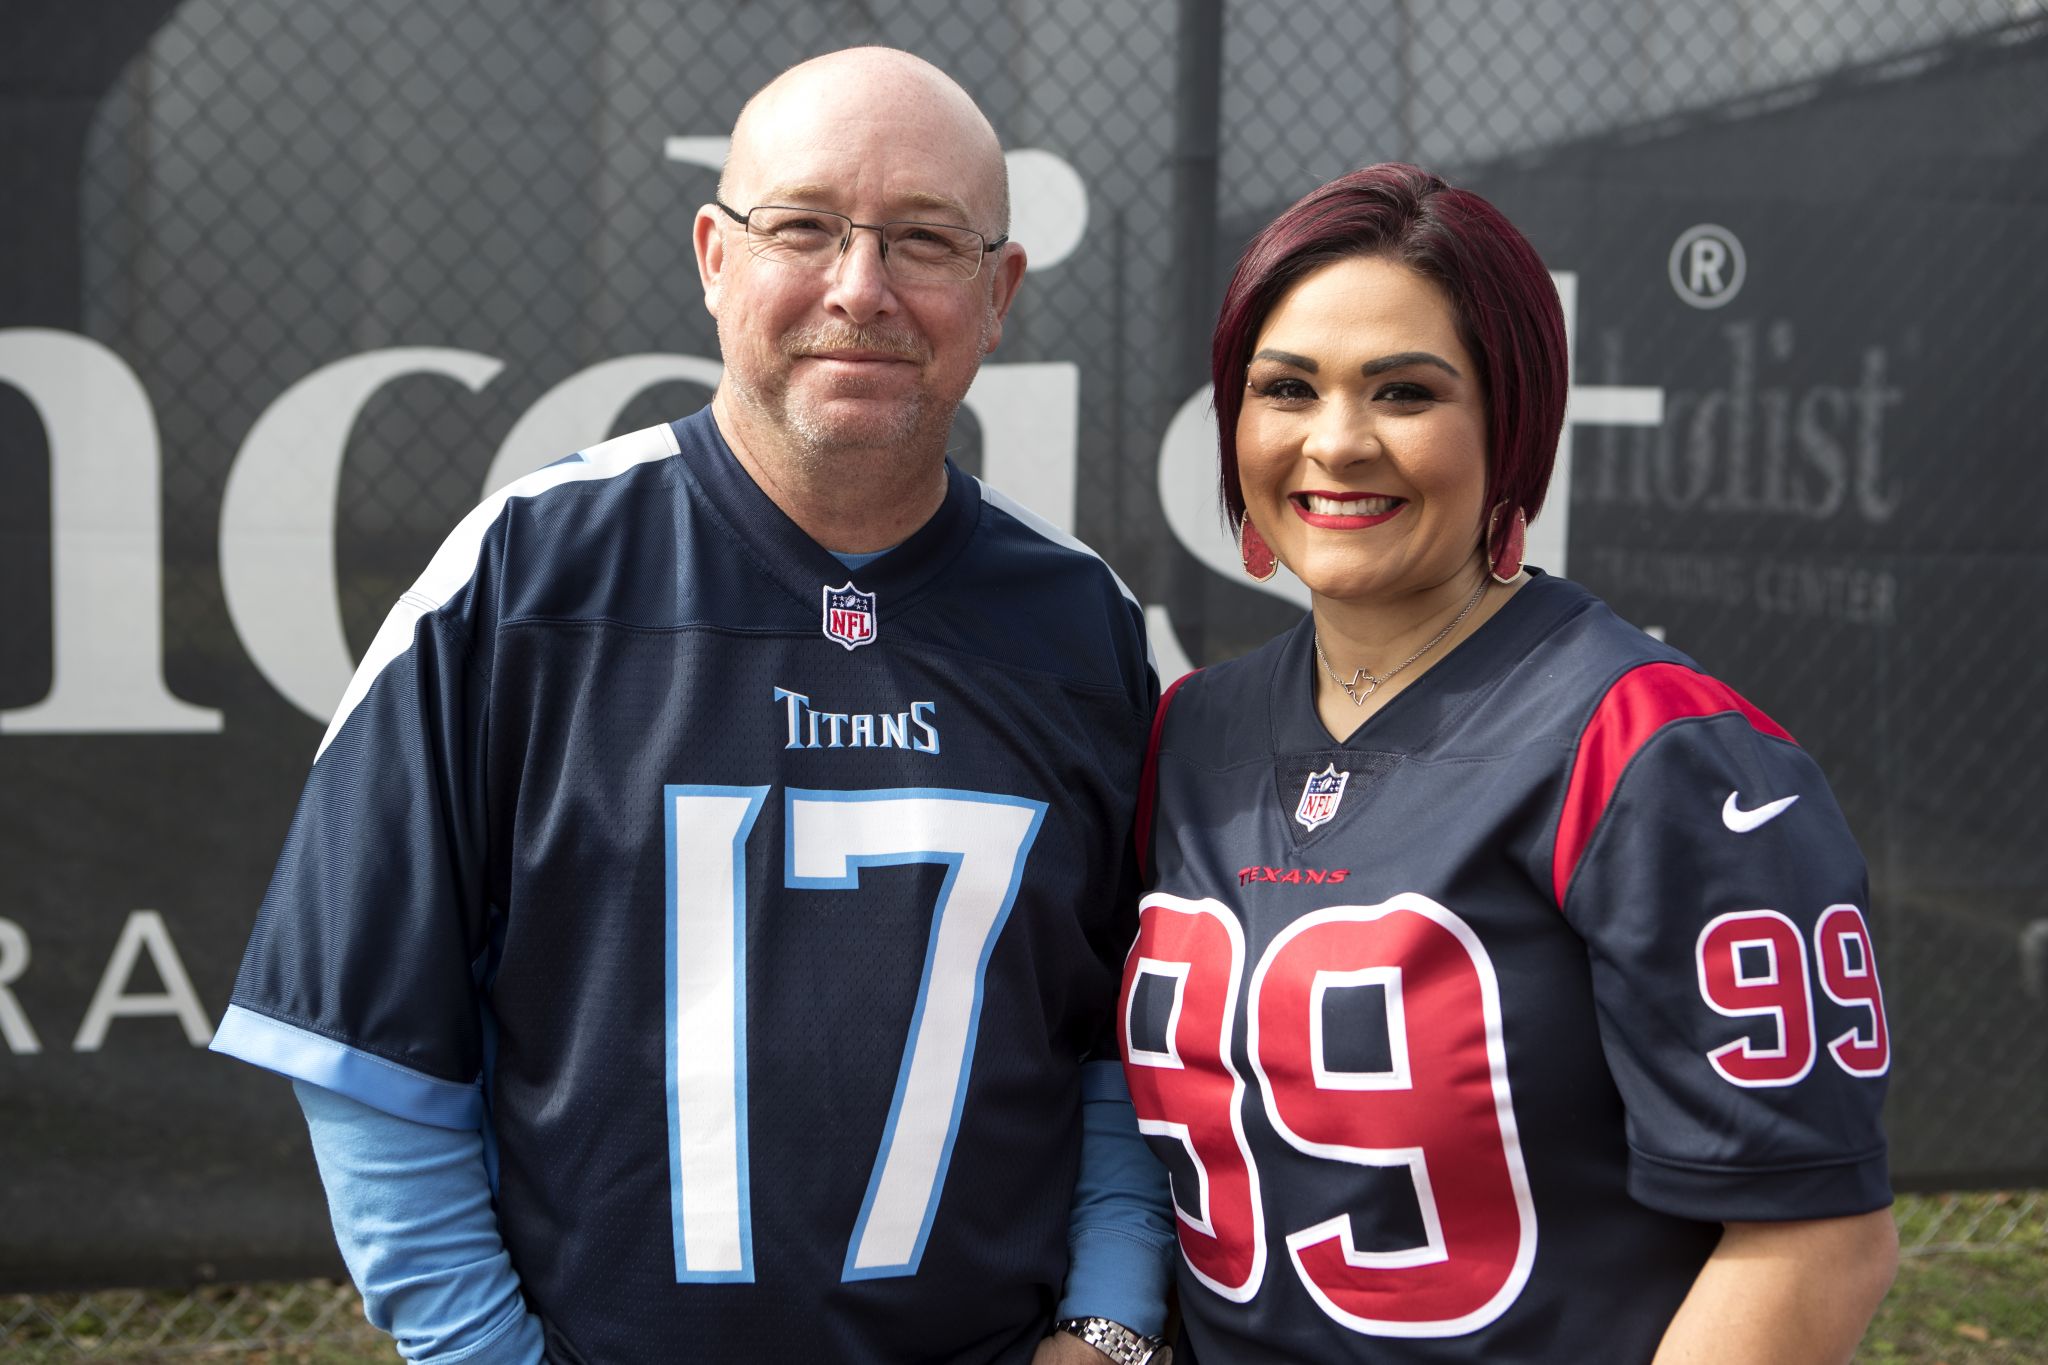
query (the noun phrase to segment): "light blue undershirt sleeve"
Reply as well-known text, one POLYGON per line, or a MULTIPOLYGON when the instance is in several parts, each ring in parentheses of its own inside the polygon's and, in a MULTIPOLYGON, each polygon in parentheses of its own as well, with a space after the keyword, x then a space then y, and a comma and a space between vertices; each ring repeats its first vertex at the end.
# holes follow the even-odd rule
POLYGON ((533 1365, 544 1357, 540 1320, 528 1311, 498 1229, 479 1131, 445 1128, 401 1118, 308 1082, 294 1080, 293 1087, 308 1124, 340 1251, 361 1294, 370 1323, 393 1336, 401 1356, 410 1361, 480 1365, 533 1365))
POLYGON ((1082 1076, 1082 1156, 1069 1225, 1070 1264, 1065 1293, 1056 1310, 1056 1319, 1096 1316, 1110 1319, 1147 1336, 1158 1336, 1165 1326, 1165 1293, 1172 1274, 1176 1239, 1167 1174, 1140 1134, 1120 1062, 1097 1061, 1084 1064, 1082 1076))

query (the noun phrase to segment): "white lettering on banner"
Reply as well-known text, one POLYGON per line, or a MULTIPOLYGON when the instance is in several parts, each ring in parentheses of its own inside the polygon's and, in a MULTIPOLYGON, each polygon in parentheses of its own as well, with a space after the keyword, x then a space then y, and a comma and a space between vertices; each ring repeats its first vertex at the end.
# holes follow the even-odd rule
POLYGON ((213 1031, 160 914, 152 909, 131 910, 73 1043, 75 1052, 92 1052, 100 1050, 113 1018, 167 1016, 179 1019, 188 1041, 197 1048, 209 1043, 213 1031), (127 989, 139 956, 146 950, 166 989, 160 992, 129 993, 127 989))
POLYGON ((1038 149, 1019 149, 1005 153, 1012 207, 1011 238, 1026 247, 1027 270, 1035 272, 1061 264, 1078 248, 1086 233, 1089 215, 1089 197, 1085 181, 1067 160, 1054 153, 1038 149))
POLYGON ((46 432, 50 473, 52 566, 52 683, 47 696, 35 704, 0 711, 0 734, 111 733, 208 733, 222 730, 222 713, 172 697, 163 678, 161 640, 160 453, 153 407, 136 374, 120 357, 98 342, 76 334, 40 328, 0 329, 0 382, 21 390, 35 409, 46 432))
MULTIPOLYGON (((1883 436, 1887 411, 1902 404, 1905 390, 1889 382, 1889 351, 1876 345, 1859 351, 1856 385, 1818 383, 1804 388, 1764 382, 1771 370, 1790 362, 1797 350, 1797 330, 1788 318, 1761 325, 1755 320, 1732 321, 1719 328, 1727 350, 1727 382, 1709 388, 1667 390, 1663 425, 1625 443, 1612 433, 1591 450, 1594 466, 1574 487, 1574 496, 1585 503, 1630 505, 1691 513, 1769 514, 1818 521, 1853 516, 1869 526, 1882 526, 1898 512, 1904 494, 1884 469, 1883 436)), ((1612 374, 1623 366, 1619 337, 1603 338, 1602 365, 1612 374)))
POLYGON ((1576 272, 1551 272, 1562 306, 1571 381, 1567 391, 1566 411, 1550 486, 1563 494, 1546 498, 1543 514, 1529 530, 1525 547, 1526 560, 1563 576, 1566 570, 1575 426, 1586 425, 1657 427, 1664 421, 1664 390, 1659 387, 1580 384, 1579 380, 1576 272))
POLYGON ((430 373, 457 380, 476 393, 502 370, 503 362, 474 352, 424 347, 371 351, 323 366, 286 389, 255 422, 235 459, 224 489, 219 536, 219 566, 227 610, 254 664, 281 694, 317 720, 332 715, 356 666, 341 623, 333 528, 348 437, 368 400, 392 379, 430 373))
MULTIPOLYGON (((208 1044, 213 1030, 160 913, 145 909, 129 912, 96 987, 72 1046, 75 1052, 101 1051, 114 1018, 170 1017, 178 1020, 188 1042, 197 1047, 208 1044), (128 989, 142 954, 146 953, 165 988, 160 992, 132 992, 128 989)), ((0 1036, 14 1055, 40 1054, 42 1043, 12 988, 33 963, 29 934, 17 923, 0 917, 0 1036)))
MULTIPOLYGON (((49 432, 54 490, 56 658, 51 696, 36 705, 0 712, 0 733, 218 731, 221 715, 170 697, 162 684, 156 508, 158 449, 149 401, 127 366, 97 343, 65 333, 23 329, 0 333, 0 379, 28 389, 49 432)), ((287 388, 257 420, 239 450, 223 491, 218 561, 229 617, 251 659, 278 692, 318 721, 330 718, 355 667, 342 625, 334 550, 335 504, 348 434, 380 388, 405 375, 436 374, 481 392, 503 370, 502 360, 463 349, 408 347, 371 351, 326 365, 287 388)), ((983 365, 964 400, 982 429, 983 471, 989 482, 1070 535, 1076 520, 1080 369, 1069 361, 983 365)), ((608 431, 631 400, 658 383, 685 381, 715 388, 722 368, 714 358, 652 353, 609 359, 565 379, 541 397, 509 431, 484 480, 483 496, 608 431)), ((1157 485, 1169 532, 1201 565, 1233 582, 1247 583, 1213 504, 1214 425, 1206 387, 1178 408, 1157 450, 1157 485)), ((1592 385, 1572 387, 1553 483, 1569 484, 1572 427, 1588 423, 1656 425, 1664 414, 1660 389, 1592 385)), ((1556 498, 1530 530, 1530 560, 1564 573, 1568 500, 1556 498)), ((1192 667, 1164 607, 1144 607, 1164 682, 1192 667)), ((1254 589, 1306 607, 1307 591, 1289 574, 1254 589)), ((1575 330, 1576 276, 1556 273, 1570 338, 1575 330)))
MULTIPOLYGON (((132 370, 98 343, 66 333, 22 329, 0 335, 0 378, 28 390, 50 435, 55 510, 57 659, 52 695, 38 705, 0 712, 0 733, 219 731, 221 713, 178 701, 162 689, 156 505, 158 450, 152 409, 132 370)), ((277 691, 315 720, 329 719, 356 666, 342 624, 334 547, 335 510, 347 438, 375 393, 396 379, 423 374, 445 376, 479 392, 503 370, 502 360, 461 349, 414 347, 369 351, 322 367, 290 386, 257 418, 235 459, 223 493, 218 558, 228 614, 253 662, 277 691)), ((1068 361, 983 366, 964 401, 983 429, 983 467, 988 480, 1066 532, 1074 527, 1080 371, 1068 361)), ((484 479, 483 495, 588 443, 590 433, 608 431, 629 402, 654 385, 681 380, 715 388, 723 366, 709 357, 654 353, 610 359, 571 376, 545 393, 509 431, 484 479)))
POLYGON ((963 401, 976 418, 980 431, 983 479, 1068 534, 1074 534, 1079 421, 1079 367, 1069 362, 1029 362, 982 366, 963 401))
POLYGON ((26 971, 32 958, 26 932, 12 921, 0 918, 0 1036, 4 1038, 11 1052, 17 1055, 40 1053, 41 1044, 26 1015, 10 988, 26 971))

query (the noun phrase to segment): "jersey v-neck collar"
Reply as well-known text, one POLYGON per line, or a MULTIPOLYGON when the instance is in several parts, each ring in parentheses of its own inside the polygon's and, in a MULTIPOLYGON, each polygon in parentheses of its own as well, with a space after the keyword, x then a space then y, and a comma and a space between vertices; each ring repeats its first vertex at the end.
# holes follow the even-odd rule
POLYGON ((1325 728, 1315 705, 1314 616, 1304 617, 1277 653, 1268 694, 1276 753, 1302 753, 1314 751, 1411 754, 1420 751, 1489 690, 1582 602, 1583 594, 1569 583, 1530 567, 1530 581, 1451 652, 1340 741, 1325 728))
POLYGON ((944 466, 947 488, 940 506, 926 523, 897 546, 857 569, 851 569, 811 538, 760 488, 725 442, 708 407, 672 423, 682 477, 748 553, 764 576, 801 603, 816 604, 821 587, 836 587, 851 580, 862 591, 883 595, 893 607, 906 606, 931 587, 971 538, 983 505, 978 483, 948 460, 944 466))

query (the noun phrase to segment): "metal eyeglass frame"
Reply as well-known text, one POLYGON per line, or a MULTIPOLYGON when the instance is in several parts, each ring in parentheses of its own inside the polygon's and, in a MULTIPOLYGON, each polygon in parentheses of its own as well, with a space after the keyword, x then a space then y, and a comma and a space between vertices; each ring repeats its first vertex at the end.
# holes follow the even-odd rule
MULTIPOLYGON (((991 239, 976 230, 958 225, 926 222, 919 220, 892 220, 882 223, 862 223, 834 211, 814 209, 793 205, 757 205, 743 214, 714 195, 713 203, 747 232, 750 254, 762 256, 761 252, 751 244, 757 239, 748 222, 752 214, 765 208, 808 213, 839 219, 848 226, 831 261, 835 262, 843 258, 849 248, 854 230, 867 229, 877 233, 879 256, 884 268, 888 270, 889 246, 886 229, 899 226, 916 226, 968 233, 983 243, 980 252, 974 259, 974 272, 965 276, 946 276, 930 281, 939 282, 950 279, 965 283, 978 277, 982 261, 988 255, 998 251, 1010 241, 1007 233, 991 239)), ((763 256, 776 264, 793 264, 763 256)))

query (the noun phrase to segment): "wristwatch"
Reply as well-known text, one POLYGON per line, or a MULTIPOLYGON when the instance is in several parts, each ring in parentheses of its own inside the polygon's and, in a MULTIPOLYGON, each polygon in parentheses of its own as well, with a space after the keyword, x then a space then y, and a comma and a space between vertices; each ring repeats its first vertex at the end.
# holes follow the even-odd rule
POLYGON ((1103 1317, 1084 1317, 1062 1320, 1054 1324, 1054 1330, 1072 1335, 1101 1352, 1118 1365, 1171 1365, 1172 1351, 1163 1338, 1148 1338, 1119 1323, 1103 1317))

